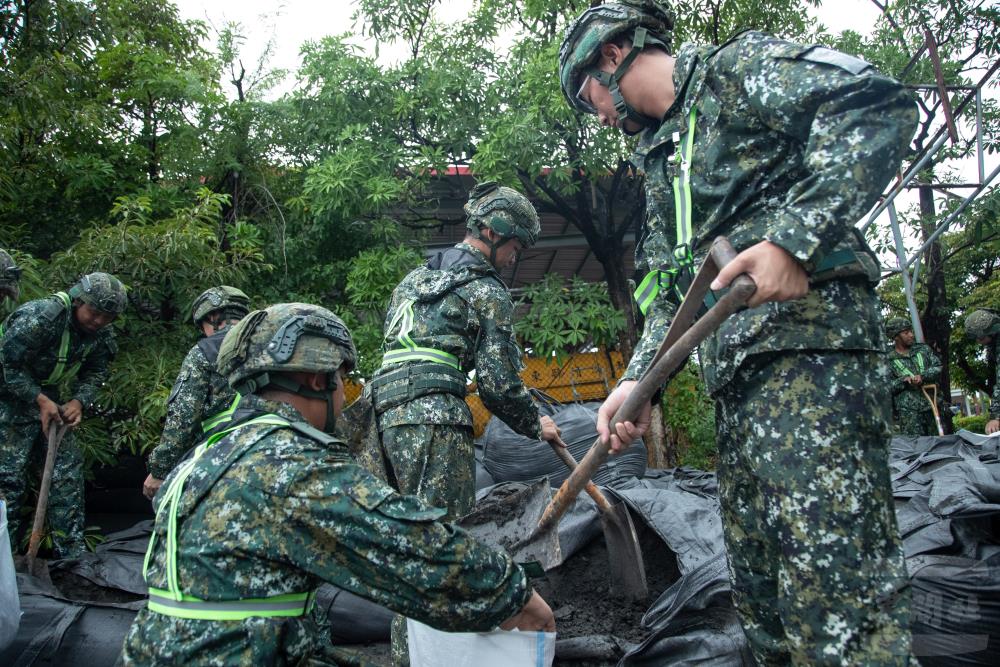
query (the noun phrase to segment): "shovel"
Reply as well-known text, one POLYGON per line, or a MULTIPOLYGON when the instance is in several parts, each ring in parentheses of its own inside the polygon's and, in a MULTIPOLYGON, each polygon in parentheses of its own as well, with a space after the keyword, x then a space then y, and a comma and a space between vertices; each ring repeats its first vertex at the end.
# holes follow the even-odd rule
POLYGON ((49 426, 47 451, 32 529, 27 553, 24 559, 25 570, 29 575, 48 580, 47 566, 43 561, 36 560, 42 538, 55 461, 59 445, 68 427, 64 424, 57 424, 53 422, 49 426))
POLYGON ((925 397, 930 404, 935 418, 939 436, 944 436, 944 431, 937 404, 937 390, 938 388, 936 384, 929 384, 921 386, 921 389, 925 397))
MULTIPOLYGON (((597 486, 588 479, 585 484, 584 489, 595 502, 598 508, 610 565, 611 594, 632 601, 645 599, 649 594, 643 558, 633 521, 626 505, 621 502, 611 504, 597 486)), ((560 458, 570 471, 576 470, 578 464, 561 439, 549 443, 559 459, 560 458)))
MULTIPOLYGON (((692 351, 712 333, 732 314, 743 308, 756 289, 753 280, 744 274, 736 278, 728 291, 699 319, 695 321, 712 281, 737 254, 725 237, 719 237, 713 242, 706 259, 695 275, 656 355, 650 365, 616 413, 610 425, 613 432, 618 423, 635 420, 654 395, 686 360, 692 351)), ((554 527, 589 481, 594 473, 607 459, 611 452, 610 441, 604 445, 598 437, 584 458, 564 482, 548 506, 534 531, 523 541, 530 542, 554 527)))

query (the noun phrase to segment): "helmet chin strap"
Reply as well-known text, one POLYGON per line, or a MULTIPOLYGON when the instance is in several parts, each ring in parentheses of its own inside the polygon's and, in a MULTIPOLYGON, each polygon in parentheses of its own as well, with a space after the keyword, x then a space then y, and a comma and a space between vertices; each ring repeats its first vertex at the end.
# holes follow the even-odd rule
POLYGON ((287 378, 276 376, 268 378, 268 386, 273 386, 306 398, 323 400, 326 405, 326 414, 325 423, 322 429, 325 433, 333 434, 336 426, 336 416, 334 411, 333 394, 334 389, 329 387, 332 379, 335 386, 336 379, 334 375, 328 373, 327 378, 328 389, 324 390, 314 390, 287 378))
POLYGON ((496 268, 496 253, 498 249, 515 238, 516 237, 502 237, 498 242, 491 241, 485 234, 481 233, 479 239, 490 248, 489 262, 496 268))
POLYGON ((643 49, 652 44, 661 45, 666 51, 666 45, 661 41, 648 35, 647 29, 641 26, 636 28, 632 40, 632 47, 619 64, 614 73, 605 72, 595 68, 588 73, 602 85, 608 89, 621 123, 620 129, 628 136, 633 136, 644 128, 655 129, 660 126, 661 120, 642 113, 626 102, 620 90, 619 83, 635 59, 643 49), (632 120, 641 126, 639 130, 629 131, 624 126, 624 120, 632 120))

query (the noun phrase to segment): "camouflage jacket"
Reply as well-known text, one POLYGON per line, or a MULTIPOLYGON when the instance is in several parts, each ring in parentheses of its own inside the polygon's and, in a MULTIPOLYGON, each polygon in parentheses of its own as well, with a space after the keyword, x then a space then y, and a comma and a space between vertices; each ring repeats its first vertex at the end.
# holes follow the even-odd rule
MULTIPOLYGON (((461 530, 436 520, 444 513, 413 497, 400 495, 355 464, 343 443, 308 426, 295 408, 251 395, 240 400, 240 422, 270 413, 296 424, 295 428, 249 423, 214 444, 198 459, 184 485, 177 512, 177 581, 182 593, 207 601, 230 601, 306 592, 326 581, 403 614, 445 630, 486 631, 518 612, 532 594, 524 571, 505 554, 477 542, 461 530)), ((228 622, 175 618, 144 609, 136 619, 125 643, 125 664, 300 664, 323 639, 310 615, 280 619, 253 618, 228 622)), ((158 512, 146 581, 152 588, 167 589, 167 524, 161 512, 167 494, 161 491, 154 499, 158 512)), ((165 490, 183 468, 178 468, 165 481, 165 490)))
POLYGON ((227 331, 223 330, 202 339, 191 349, 185 358, 168 398, 165 422, 159 445, 150 454, 148 465, 150 473, 157 479, 164 479, 188 450, 198 444, 204 436, 204 421, 229 408, 237 395, 230 387, 226 379, 216 371, 216 364, 219 348, 227 331))
MULTIPOLYGON (((402 347, 397 339, 402 323, 393 326, 394 315, 400 306, 409 300, 413 301, 413 324, 408 336, 416 345, 441 350, 458 358, 463 374, 475 369, 478 392, 485 406, 515 431, 529 437, 540 437, 539 413, 519 375, 523 367, 522 354, 513 331, 513 306, 509 292, 494 268, 480 251, 463 242, 406 276, 393 292, 386 319, 384 348, 388 350, 402 347)), ((379 416, 379 429, 408 424, 446 424, 473 425, 471 413, 465 401, 457 395, 442 392, 423 396, 384 411, 379 416)), ((384 364, 379 373, 389 371, 401 364, 384 364)))
POLYGON ((57 296, 27 302, 12 313, 3 324, 4 331, 0 348, 0 363, 3 373, 3 381, 0 385, 0 400, 12 400, 24 404, 25 418, 37 418, 38 410, 35 400, 38 394, 43 392, 51 398, 61 400, 54 386, 46 384, 57 364, 60 345, 64 331, 69 332, 69 343, 62 378, 73 377, 69 396, 61 398, 79 400, 86 411, 93 405, 100 387, 106 379, 109 365, 117 350, 112 329, 107 327, 90 336, 78 329, 72 315, 72 308, 67 308, 57 296))
MULTIPOLYGON (((673 81, 678 95, 659 128, 644 131, 633 160, 646 177, 648 225, 637 247, 636 265, 643 271, 673 268, 677 239, 673 182, 694 125, 690 166, 692 252, 698 264, 715 236, 726 235, 738 251, 768 239, 793 255, 811 276, 808 296, 792 302, 767 304, 732 316, 704 346, 701 356, 710 392, 726 384, 748 354, 793 349, 884 350, 884 337, 870 282, 878 277, 877 262, 853 226, 873 204, 897 168, 915 128, 916 108, 910 96, 899 83, 876 73, 862 61, 828 49, 785 42, 757 32, 745 32, 720 47, 683 46, 677 55, 673 81)), ((646 313, 646 329, 623 378, 637 378, 651 361, 674 310, 670 289, 662 289, 646 313)))
POLYGON ((904 379, 912 375, 922 375, 922 384, 937 384, 942 368, 939 358, 926 344, 915 343, 910 349, 908 354, 901 354, 892 347, 888 355, 888 361, 892 371, 893 408, 896 413, 930 411, 931 407, 920 386, 907 383, 904 379))

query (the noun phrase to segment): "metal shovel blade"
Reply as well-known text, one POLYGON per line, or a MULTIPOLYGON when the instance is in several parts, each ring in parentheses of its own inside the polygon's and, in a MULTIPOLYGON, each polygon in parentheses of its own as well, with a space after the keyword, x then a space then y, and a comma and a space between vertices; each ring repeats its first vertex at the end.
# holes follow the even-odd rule
POLYGON ((636 530, 627 506, 624 502, 610 502, 610 508, 600 514, 609 560, 610 588, 612 595, 630 601, 645 600, 648 596, 648 587, 644 562, 636 530))
POLYGON ((529 485, 514 482, 496 485, 487 496, 478 502, 475 510, 460 519, 457 524, 482 542, 504 549, 518 562, 538 561, 546 571, 562 564, 562 555, 557 530, 550 530, 532 534, 552 496, 552 490, 546 477, 529 485), (530 535, 530 539, 523 539, 530 535))

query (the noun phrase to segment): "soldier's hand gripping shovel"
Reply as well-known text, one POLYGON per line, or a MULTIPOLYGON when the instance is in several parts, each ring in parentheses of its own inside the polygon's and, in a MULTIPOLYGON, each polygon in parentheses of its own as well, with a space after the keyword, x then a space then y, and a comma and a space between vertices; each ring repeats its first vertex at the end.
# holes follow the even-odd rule
POLYGON ((28 549, 24 562, 27 573, 33 576, 48 579, 47 567, 43 561, 38 561, 37 556, 41 542, 55 462, 59 445, 68 427, 64 424, 58 424, 53 421, 49 423, 47 451, 43 471, 28 549))
MULTIPOLYGON (((618 423, 635 420, 654 395, 686 360, 692 351, 732 314, 743 308, 756 289, 754 282, 746 275, 739 276, 732 283, 729 290, 699 319, 695 320, 711 283, 718 274, 737 254, 725 237, 718 237, 711 246, 708 256, 694 277, 657 353, 649 367, 615 415, 610 426, 613 433, 618 423)), ((535 530, 523 542, 530 542, 554 527, 596 471, 607 459, 611 451, 611 443, 603 444, 598 438, 584 458, 563 484, 545 511, 535 530)))
POLYGON ((925 397, 930 404, 935 418, 939 436, 944 436, 944 431, 937 404, 937 390, 938 388, 936 384, 929 384, 921 386, 921 389, 925 397))

